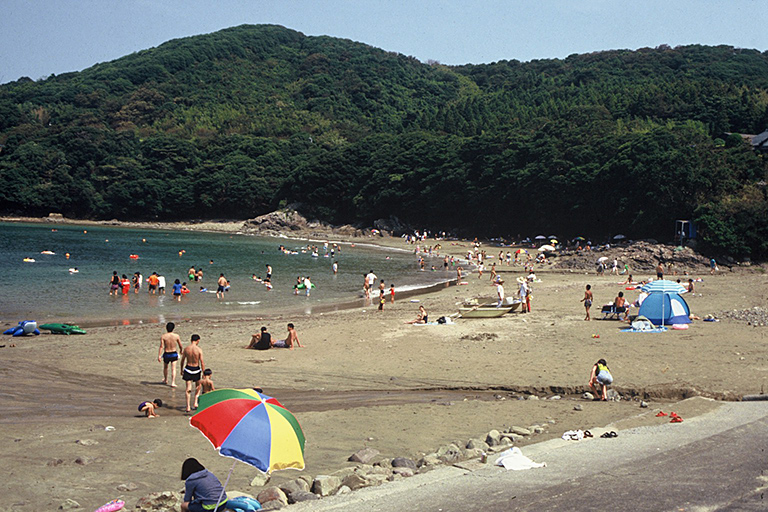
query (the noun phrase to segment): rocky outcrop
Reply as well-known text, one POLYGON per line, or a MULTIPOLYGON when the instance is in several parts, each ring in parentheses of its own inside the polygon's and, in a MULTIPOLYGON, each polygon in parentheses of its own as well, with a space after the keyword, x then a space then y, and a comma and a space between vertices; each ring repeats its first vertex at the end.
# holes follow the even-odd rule
POLYGON ((364 229, 349 225, 336 226, 315 220, 309 220, 297 211, 293 209, 285 209, 266 214, 246 221, 243 225, 243 232, 266 236, 283 236, 287 234, 299 237, 316 237, 327 238, 333 235, 348 237, 358 237, 381 236, 386 232, 380 228, 375 231, 364 229))
POLYGON ((671 270, 681 274, 685 271, 701 271, 709 268, 709 260, 689 247, 679 247, 647 241, 638 241, 627 245, 612 246, 608 249, 602 248, 589 251, 566 250, 555 253, 551 258, 552 268, 556 268, 595 271, 597 259, 604 256, 608 258, 606 272, 609 272, 614 258, 618 260, 620 271, 626 263, 631 273, 644 272, 653 272, 660 261, 664 265, 667 274, 667 264, 672 263, 671 270))

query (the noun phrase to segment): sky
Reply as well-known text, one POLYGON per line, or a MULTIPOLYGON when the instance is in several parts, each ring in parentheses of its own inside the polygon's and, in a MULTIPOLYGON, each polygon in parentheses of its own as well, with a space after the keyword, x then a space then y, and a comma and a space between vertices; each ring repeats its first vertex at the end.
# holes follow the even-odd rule
POLYGON ((488 0, 484 1, 414 0, 3 0, 0 4, 0 84, 25 76, 36 80, 54 74, 85 69, 90 66, 162 44, 171 39, 207 33, 242 24, 277 24, 311 35, 327 35, 361 42, 389 51, 448 64, 483 63, 515 59, 522 61, 546 58, 563 58, 573 54, 604 50, 693 44, 722 45, 768 50, 768 11, 763 1, 749 0, 636 0, 488 0))

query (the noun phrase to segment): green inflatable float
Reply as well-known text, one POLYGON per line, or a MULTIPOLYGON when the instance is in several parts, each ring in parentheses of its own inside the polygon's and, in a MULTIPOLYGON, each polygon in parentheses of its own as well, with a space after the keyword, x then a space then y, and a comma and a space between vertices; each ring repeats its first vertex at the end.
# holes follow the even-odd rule
POLYGON ((74 334, 86 334, 86 331, 76 325, 57 323, 52 323, 50 324, 44 324, 38 327, 41 329, 48 330, 53 334, 63 334, 67 335, 74 334))

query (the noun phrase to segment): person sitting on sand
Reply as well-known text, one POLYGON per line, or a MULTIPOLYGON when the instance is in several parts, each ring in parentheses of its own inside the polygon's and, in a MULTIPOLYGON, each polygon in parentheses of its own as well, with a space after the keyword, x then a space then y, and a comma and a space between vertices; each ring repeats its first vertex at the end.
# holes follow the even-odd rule
POLYGON ((226 509, 228 499, 221 482, 196 459, 188 458, 182 464, 181 479, 185 481, 185 492, 181 508, 181 512, 220 512, 226 509))
POLYGON ((428 321, 428 315, 426 310, 423 305, 419 305, 419 312, 416 318, 412 321, 404 322, 407 324, 426 324, 428 321))
POLYGON ((272 347, 271 334, 267 330, 267 326, 262 326, 260 333, 253 334, 250 342, 245 348, 249 349, 262 350, 267 350, 272 347))
POLYGON ((276 340, 272 341, 272 347, 277 348, 287 348, 293 351, 294 344, 298 347, 303 347, 299 341, 296 333, 294 323, 288 323, 287 326, 288 334, 285 340, 276 340))
POLYGON ((147 418, 153 418, 159 416, 155 413, 155 409, 162 407, 163 403, 161 399, 155 399, 152 401, 145 401, 138 405, 138 412, 144 412, 147 418))
POLYGON ((212 369, 208 368, 204 370, 202 379, 200 380, 200 384, 202 389, 200 394, 204 394, 208 392, 214 391, 215 389, 212 379, 212 369))
POLYGON ((606 363, 605 359, 599 359, 592 369, 589 384, 595 395, 595 400, 607 401, 607 386, 613 383, 613 378, 606 363))
POLYGON ((687 292, 693 295, 694 293, 694 288, 693 279, 688 279, 687 292))
POLYGON ((627 280, 620 284, 633 284, 633 276, 630 274, 629 273, 627 280))

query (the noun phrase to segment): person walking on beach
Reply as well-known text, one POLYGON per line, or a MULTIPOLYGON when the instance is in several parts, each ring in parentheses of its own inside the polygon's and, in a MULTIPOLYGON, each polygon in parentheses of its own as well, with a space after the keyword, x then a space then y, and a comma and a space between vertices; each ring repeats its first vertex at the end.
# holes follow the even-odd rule
POLYGON ((491 264, 490 280, 492 283, 496 280, 497 274, 496 268, 496 264, 495 262, 491 264))
POLYGON ((161 337, 161 341, 158 356, 158 362, 163 362, 163 384, 168 384, 168 372, 170 364, 171 376, 171 387, 177 387, 176 382, 176 373, 175 375, 176 363, 179 358, 178 352, 183 350, 179 335, 173 332, 175 325, 172 321, 166 324, 166 332, 161 337))
POLYGON ((199 346, 200 338, 199 334, 193 334, 189 345, 183 349, 181 360, 182 372, 182 377, 186 384, 186 413, 191 412, 192 392, 192 385, 195 384, 194 399, 194 409, 197 409, 199 396, 201 392, 201 385, 200 380, 205 369, 202 350, 199 346))
POLYGON ((526 279, 522 277, 520 277, 517 279, 520 285, 518 293, 521 304, 521 313, 528 313, 528 307, 529 299, 528 301, 529 286, 526 279))
POLYGON ((581 302, 584 302, 586 313, 585 321, 591 321, 590 312, 590 308, 592 304, 593 300, 593 294, 591 290, 591 285, 587 284, 584 296, 581 302))
POLYGON ((394 304, 395 300, 395 286, 396 285, 392 284, 390 286, 390 300, 391 304, 394 304))
POLYGON ((659 262, 656 268, 656 278, 659 280, 663 279, 664 273, 664 268, 661 262, 659 262))
POLYGON ((212 380, 212 371, 209 367, 203 371, 203 376, 200 381, 201 389, 201 395, 215 390, 214 384, 212 380))
POLYGON ((715 275, 716 270, 718 270, 717 264, 715 258, 711 258, 709 264, 710 262, 710 275, 715 275))
POLYGON ((227 280, 224 275, 225 274, 221 273, 217 283, 217 290, 216 294, 217 298, 222 299, 223 299, 224 295, 225 288, 227 287, 227 280))
POLYGON ((613 378, 608 367, 605 359, 599 359, 593 367, 591 372, 589 384, 595 396, 594 400, 598 401, 600 400, 607 401, 607 386, 613 383, 613 378))

